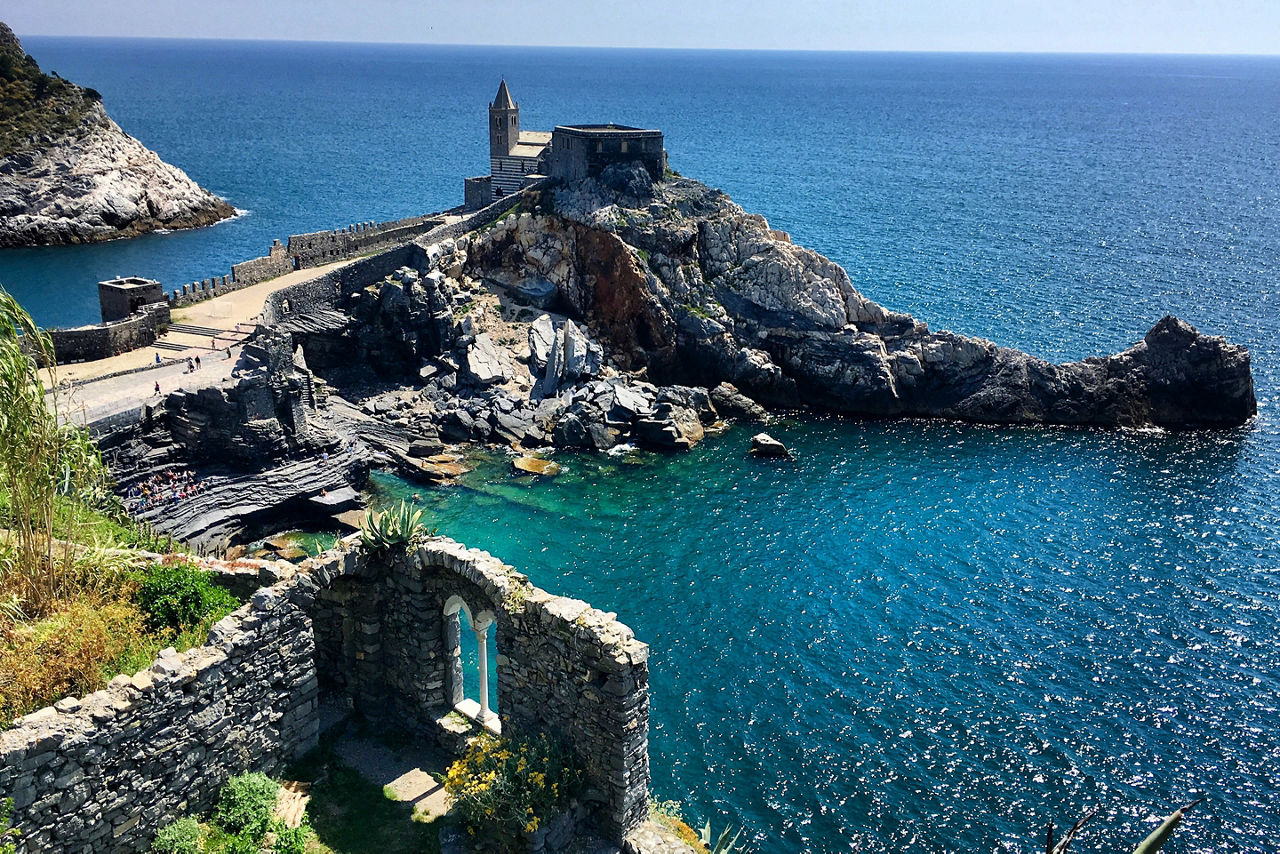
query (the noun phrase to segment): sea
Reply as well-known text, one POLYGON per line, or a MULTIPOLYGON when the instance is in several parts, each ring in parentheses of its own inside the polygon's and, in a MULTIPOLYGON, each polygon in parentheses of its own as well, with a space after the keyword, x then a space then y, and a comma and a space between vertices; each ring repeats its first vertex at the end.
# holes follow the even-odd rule
POLYGON ((437 211, 460 203, 463 177, 487 172, 486 105, 505 76, 528 130, 575 122, 615 122, 663 129, 672 168, 724 190, 745 208, 843 265, 864 295, 929 323, 1060 361, 1123 350, 1168 312, 1251 349, 1259 415, 1239 429, 1204 432, 991 427, 932 421, 864 421, 797 412, 768 427, 795 451, 795 462, 764 462, 746 456, 751 430, 735 426, 684 454, 557 455, 566 472, 551 480, 517 476, 502 453, 490 452, 458 486, 429 490, 379 475, 374 500, 416 499, 441 532, 496 553, 544 587, 613 611, 651 646, 651 765, 654 797, 678 800, 691 823, 743 827, 756 852, 1041 851, 1048 821, 1063 826, 1100 807, 1073 851, 1129 850, 1174 807, 1203 795, 1168 851, 1276 851, 1280 834, 1280 421, 1280 59, 1254 57, 732 52, 33 38, 23 41, 43 67, 98 90, 120 126, 243 211, 239 218, 205 229, 98 245, 0 251, 0 280, 46 325, 96 321, 96 281, 116 275, 148 275, 172 286, 218 274, 288 234, 437 211))

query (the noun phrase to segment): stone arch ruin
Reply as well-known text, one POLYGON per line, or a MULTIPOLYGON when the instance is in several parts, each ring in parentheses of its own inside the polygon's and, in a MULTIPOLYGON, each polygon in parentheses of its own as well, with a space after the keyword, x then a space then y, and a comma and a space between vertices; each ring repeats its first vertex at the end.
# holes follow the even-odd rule
POLYGON ((550 733, 571 747, 588 778, 587 806, 604 830, 619 837, 646 820, 649 776, 647 749, 649 697, 646 646, 614 617, 577 600, 554 596, 532 585, 526 578, 487 553, 435 538, 408 552, 377 554, 358 549, 344 554, 339 564, 312 569, 311 580, 316 586, 311 612, 321 686, 342 692, 359 713, 433 738, 445 749, 457 752, 468 736, 485 726, 505 734, 550 733), (492 624, 497 653, 497 674, 486 674, 484 641, 480 643, 480 702, 463 697, 459 614, 465 612, 479 640, 492 624), (487 709, 486 680, 497 676, 497 712, 487 709), (460 727, 459 712, 469 720, 460 727))
POLYGON ((491 618, 500 655, 496 672, 501 731, 512 735, 547 733, 564 741, 585 773, 584 808, 617 843, 648 818, 648 649, 627 627, 584 602, 550 595, 492 556, 443 538, 391 552, 370 553, 354 535, 335 549, 292 568, 275 564, 223 576, 227 585, 251 596, 250 602, 214 626, 207 645, 181 653, 165 649, 150 670, 116 678, 103 690, 31 713, 0 734, 0 799, 12 797, 26 850, 141 851, 161 825, 185 812, 210 808, 224 780, 247 769, 274 773, 316 745, 320 728, 319 695, 328 689, 371 720, 433 738, 445 749, 457 753, 482 725, 456 713, 455 646, 446 626, 465 607, 478 623, 491 618))

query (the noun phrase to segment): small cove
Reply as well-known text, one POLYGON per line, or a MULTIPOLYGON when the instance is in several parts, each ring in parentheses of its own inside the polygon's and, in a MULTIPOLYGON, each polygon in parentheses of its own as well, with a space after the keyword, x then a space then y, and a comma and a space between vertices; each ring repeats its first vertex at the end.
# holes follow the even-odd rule
POLYGON ((1275 748, 1262 738, 1279 659, 1269 635, 1275 545, 1241 554, 1270 510, 1261 495, 1252 506, 1223 506, 1223 496, 1244 460, 1237 436, 997 429, 933 422, 851 422, 817 417, 788 419, 769 428, 798 452, 794 464, 747 458, 750 431, 737 427, 681 456, 556 454, 566 470, 555 479, 516 474, 502 451, 478 454, 476 469, 454 486, 430 489, 376 474, 373 501, 415 500, 439 532, 500 555, 542 586, 614 611, 652 646, 652 750, 655 794, 684 799, 693 814, 732 819, 786 849, 833 850, 835 839, 855 840, 867 850, 1018 843, 1052 815, 1060 821, 1086 804, 1112 802, 1117 812, 1094 833, 1117 844, 1138 833, 1153 806, 1180 800, 1188 786, 1223 793, 1220 810, 1197 823, 1197 844, 1244 822, 1260 830, 1268 820, 1247 803, 1275 787, 1267 766, 1275 748))

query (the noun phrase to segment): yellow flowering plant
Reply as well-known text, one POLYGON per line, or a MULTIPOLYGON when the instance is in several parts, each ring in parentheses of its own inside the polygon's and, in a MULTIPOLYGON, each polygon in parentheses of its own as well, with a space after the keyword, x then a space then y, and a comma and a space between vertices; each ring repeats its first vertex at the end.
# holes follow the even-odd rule
POLYGON ((462 819, 471 835, 482 839, 504 851, 518 850, 524 834, 534 833, 548 821, 565 810, 582 783, 582 773, 570 764, 568 752, 546 735, 518 738, 505 738, 485 733, 473 739, 466 754, 450 765, 443 785, 451 799, 454 813, 462 819))

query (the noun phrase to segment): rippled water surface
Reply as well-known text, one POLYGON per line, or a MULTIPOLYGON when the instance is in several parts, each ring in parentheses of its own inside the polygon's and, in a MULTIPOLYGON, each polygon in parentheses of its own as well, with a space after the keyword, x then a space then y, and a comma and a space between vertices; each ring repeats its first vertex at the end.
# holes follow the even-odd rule
POLYGON ((1275 417, 1280 330, 1275 288, 1280 240, 1280 60, 1240 58, 833 55, 29 40, 43 66, 98 89, 123 127, 249 214, 210 229, 99 246, 0 252, 0 277, 47 324, 95 320, 94 281, 117 273, 154 275, 170 286, 217 273, 289 233, 445 208, 461 200, 460 176, 485 171, 484 106, 505 74, 529 128, 607 119, 663 127, 674 168, 707 181, 845 266, 867 295, 928 322, 1063 360, 1127 347, 1167 311, 1251 347, 1261 414, 1241 431, 1187 434, 979 428, 938 423, 789 419, 769 429, 798 451, 795 464, 761 463, 743 455, 750 433, 735 429, 684 455, 619 459, 561 454, 567 472, 552 481, 517 477, 498 454, 453 488, 429 492, 380 478, 381 497, 420 493, 444 532, 497 553, 542 585, 617 612, 652 648, 654 794, 683 799, 691 816, 746 824, 762 851, 1032 850, 1047 818, 1069 823, 1089 805, 1106 805, 1081 851, 1122 850, 1179 801, 1208 793, 1171 851, 1270 851, 1277 833, 1280 573, 1280 438, 1275 417))

